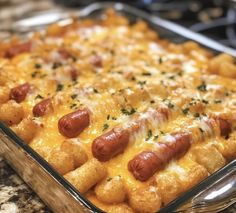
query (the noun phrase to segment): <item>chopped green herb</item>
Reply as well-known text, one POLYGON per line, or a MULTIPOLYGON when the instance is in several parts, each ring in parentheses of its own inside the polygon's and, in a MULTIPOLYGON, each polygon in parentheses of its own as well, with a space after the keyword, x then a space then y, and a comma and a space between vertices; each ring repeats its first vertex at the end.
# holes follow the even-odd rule
POLYGON ((52 69, 56 69, 61 66, 62 66, 62 63, 60 62, 57 62, 53 63, 52 69))
POLYGON ((162 71, 161 74, 164 75, 167 73, 164 71, 162 71))
POLYGON ((110 176, 108 179, 107 177, 107 182, 111 181, 112 179, 110 176))
POLYGON ((159 57, 159 64, 162 64, 163 62, 163 61, 162 57, 159 57))
POLYGON ((189 110, 189 108, 186 108, 182 110, 183 114, 186 115, 188 114, 189 110))
POLYGON ((109 128, 109 126, 106 122, 103 126, 103 131, 104 131, 109 128))
POLYGON ((77 105, 78 104, 74 103, 70 105, 71 110, 72 109, 76 109, 77 105))
POLYGON ((77 94, 72 94, 71 97, 72 99, 76 99, 77 98, 77 94))
POLYGON ((94 93, 99 93, 97 89, 95 88, 93 88, 94 93))
POLYGON ((134 77, 132 77, 131 80, 134 81, 137 79, 134 77))
POLYGON ((155 135, 154 138, 154 140, 157 140, 159 136, 157 135, 155 135))
POLYGON ((179 71, 177 74, 178 76, 182 76, 183 75, 183 71, 179 71))
POLYGON ((168 108, 173 109, 174 108, 174 104, 173 104, 170 102, 167 104, 168 108))
POLYGON ((39 94, 34 98, 37 99, 43 99, 44 97, 39 94))
POLYGON ((203 133, 204 133, 204 130, 201 128, 198 129, 203 133))
POLYGON ((201 82, 203 83, 196 88, 200 91, 204 91, 202 92, 207 91, 205 82, 201 82))
POLYGON ((175 78, 175 76, 174 75, 167 77, 172 80, 176 79, 175 78))
POLYGON ((110 114, 107 115, 107 120, 111 119, 110 118, 110 114))
POLYGON ((156 102, 153 100, 150 101, 151 105, 152 104, 156 102))
POLYGON ((197 117, 195 118, 200 117, 200 115, 197 111, 194 115, 194 117, 197 117))
POLYGON ((146 81, 138 81, 137 83, 142 86, 146 84, 146 81))
POLYGON ((34 78, 35 78, 38 73, 38 71, 34 71, 36 72, 31 73, 31 77, 34 78))
POLYGON ((163 135, 166 134, 162 131, 159 132, 163 135))
POLYGON ((222 103, 222 101, 218 99, 213 101, 215 102, 213 103, 219 104, 217 103, 222 103))
POLYGON ((149 72, 145 72, 141 74, 144 76, 151 76, 151 73, 149 72))
POLYGON ((63 84, 58 84, 56 90, 58 92, 63 90, 64 86, 63 84))
POLYGON ((37 63, 36 62, 35 67, 37 69, 39 69, 43 66, 41 64, 37 63))
POLYGON ((144 140, 148 141, 152 136, 152 130, 148 130, 147 138, 144 140))
POLYGON ((117 120, 117 118, 116 117, 112 117, 112 120, 117 120))
POLYGON ((122 107, 121 112, 126 115, 131 115, 135 113, 136 111, 133 107, 130 111, 124 108, 123 109, 122 107))
POLYGON ((204 99, 203 98, 202 103, 207 104, 210 102, 208 101, 204 99))

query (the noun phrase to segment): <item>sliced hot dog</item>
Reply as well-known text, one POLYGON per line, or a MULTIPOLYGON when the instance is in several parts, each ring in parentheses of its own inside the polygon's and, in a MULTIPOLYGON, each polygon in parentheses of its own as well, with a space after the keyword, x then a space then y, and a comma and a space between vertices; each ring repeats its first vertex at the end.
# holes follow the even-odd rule
POLYGON ((128 164, 128 168, 132 173, 135 178, 141 181, 145 181, 149 179, 155 172, 163 167, 163 162, 154 152, 150 151, 145 151, 143 152, 142 152, 133 158, 128 164))
POLYGON ((88 109, 80 109, 76 111, 68 114, 62 117, 58 122, 58 129, 61 134, 66 137, 70 138, 77 137, 85 128, 89 126, 90 120, 90 115, 88 109))
POLYGON ((54 107, 52 106, 52 102, 51 98, 47 98, 49 99, 42 100, 42 101, 38 103, 34 106, 32 112, 33 110, 33 115, 37 117, 43 116, 50 112, 50 110, 54 107))
POLYGON ((162 168, 172 159, 177 158, 185 154, 190 147, 192 138, 190 134, 189 133, 179 132, 180 133, 175 133, 170 136, 170 138, 164 141, 157 143, 157 149, 154 151, 150 151, 142 152, 137 155, 130 161, 129 160, 128 167, 129 171, 131 171, 135 178, 141 181, 145 181, 149 179, 153 174, 162 168))
POLYGON ((30 87, 29 83, 25 83, 23 84, 18 86, 11 89, 10 94, 10 99, 14 100, 18 103, 23 102, 26 97, 26 96, 29 91, 30 87))
POLYGON ((103 162, 106 161, 107 161, 113 157, 123 152, 129 142, 129 131, 125 129, 120 128, 116 127, 118 128, 114 128, 106 133, 95 139, 92 144, 92 152, 94 157, 103 162))
POLYGON ((17 44, 7 49, 5 53, 5 57, 10 58, 12 58, 21 53, 25 52, 29 52, 31 48, 31 44, 30 42, 26 42, 26 43, 17 44))

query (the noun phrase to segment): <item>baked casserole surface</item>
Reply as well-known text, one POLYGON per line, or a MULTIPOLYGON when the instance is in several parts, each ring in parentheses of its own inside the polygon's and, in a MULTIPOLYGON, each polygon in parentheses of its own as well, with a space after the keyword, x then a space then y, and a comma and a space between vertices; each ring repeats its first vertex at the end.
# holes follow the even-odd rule
POLYGON ((63 27, 56 24, 49 26, 45 32, 36 32, 25 41, 13 36, 10 41, 0 41, 0 120, 9 126, 20 137, 44 158, 56 171, 62 175, 95 205, 107 212, 115 213, 146 212, 155 212, 236 157, 236 67, 233 57, 224 53, 216 56, 192 41, 176 44, 162 38, 142 20, 132 24, 124 17, 111 10, 107 10, 101 20, 84 19, 79 21, 75 20, 69 25, 63 27))

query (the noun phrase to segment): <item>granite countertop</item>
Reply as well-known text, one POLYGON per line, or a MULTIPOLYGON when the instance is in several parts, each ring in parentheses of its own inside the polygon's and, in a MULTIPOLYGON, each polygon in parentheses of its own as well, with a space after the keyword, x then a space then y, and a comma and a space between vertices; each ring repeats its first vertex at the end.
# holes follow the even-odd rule
POLYGON ((52 213, 49 209, 40 199, 22 180, 10 166, 1 158, 0 159, 0 213, 52 213))

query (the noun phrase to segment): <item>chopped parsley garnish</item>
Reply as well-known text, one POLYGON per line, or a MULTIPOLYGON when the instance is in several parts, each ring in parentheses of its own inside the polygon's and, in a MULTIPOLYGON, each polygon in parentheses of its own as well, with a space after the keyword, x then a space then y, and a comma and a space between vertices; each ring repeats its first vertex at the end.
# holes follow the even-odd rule
POLYGON ((222 101, 218 99, 213 101, 215 102, 213 103, 219 104, 217 103, 222 103, 222 101))
POLYGON ((76 94, 72 94, 71 97, 72 99, 76 99, 78 95, 76 94))
POLYGON ((52 69, 56 69, 61 66, 62 66, 61 62, 56 62, 54 63, 53 64, 52 69))
POLYGON ((117 118, 116 117, 112 117, 112 120, 117 120, 117 118))
POLYGON ((163 135, 166 134, 162 131, 159 132, 163 135))
POLYGON ((195 118, 200 117, 200 115, 197 111, 194 115, 194 117, 197 117, 195 118))
POLYGON ((109 128, 109 126, 106 122, 103 126, 103 131, 104 131, 109 128))
POLYGON ((169 103, 167 104, 168 108, 173 109, 174 108, 174 104, 171 103, 171 102, 167 102, 169 103))
POLYGON ((142 86, 146 84, 146 81, 138 81, 137 83, 142 86))
POLYGON ((78 104, 74 103, 70 105, 71 110, 72 109, 76 109, 77 105, 78 104))
POLYGON ((175 76, 174 75, 167 77, 172 80, 176 79, 175 78, 175 76))
POLYGON ((110 176, 108 179, 107 177, 107 182, 111 181, 112 179, 110 176))
POLYGON ((162 71, 161 74, 164 75, 167 73, 164 71, 162 71))
POLYGON ((134 81, 137 79, 134 77, 132 77, 131 80, 134 81))
POLYGON ((141 74, 144 76, 151 76, 151 73, 149 72, 145 72, 141 74))
POLYGON ((110 114, 107 115, 107 120, 111 119, 110 118, 110 114))
POLYGON ((203 133, 204 133, 204 130, 201 128, 198 129, 203 133))
POLYGON ((152 130, 148 130, 147 138, 144 140, 148 141, 152 136, 152 130))
POLYGON ((63 90, 64 86, 63 84, 58 84, 56 90, 58 92, 63 90))
POLYGON ((37 99, 43 99, 44 97, 39 94, 34 98, 37 99))
POLYGON ((207 91, 205 82, 201 82, 203 83, 196 88, 200 91, 204 91, 202 92, 207 91))
POLYGON ((34 78, 35 78, 38 73, 38 71, 34 71, 36 72, 31 73, 31 77, 34 78))
POLYGON ((160 56, 158 62, 159 60, 159 64, 162 64, 163 62, 162 56, 161 58, 160 56))
POLYGON ((210 102, 208 101, 204 99, 203 98, 202 103, 207 104, 210 102))
POLYGON ((159 136, 157 135, 155 135, 154 138, 154 140, 157 140, 159 136))
POLYGON ((93 88, 94 93, 99 93, 97 89, 93 88))
POLYGON ((35 67, 37 69, 39 69, 43 66, 41 64, 37 63, 36 62, 35 67))
POLYGON ((182 110, 182 111, 184 115, 188 114, 189 110, 189 108, 186 108, 182 110))
POLYGON ((124 115, 131 115, 135 113, 137 111, 133 108, 130 110, 124 109, 126 108, 122 108, 121 111, 124 115))
POLYGON ((179 71, 177 74, 178 76, 182 76, 183 75, 183 71, 179 71))
POLYGON ((151 105, 152 104, 156 102, 153 100, 150 101, 151 105))

